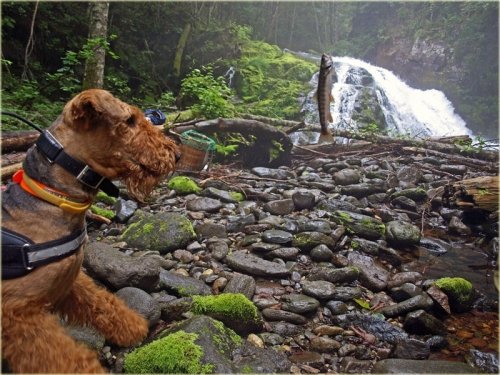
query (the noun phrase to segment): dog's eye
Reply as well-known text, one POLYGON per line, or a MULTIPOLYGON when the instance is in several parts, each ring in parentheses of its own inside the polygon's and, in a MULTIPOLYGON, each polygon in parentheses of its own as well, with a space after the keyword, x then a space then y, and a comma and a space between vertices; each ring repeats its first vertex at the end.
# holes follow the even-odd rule
POLYGON ((135 116, 133 115, 129 117, 126 121, 127 125, 132 126, 136 125, 135 124, 135 116))

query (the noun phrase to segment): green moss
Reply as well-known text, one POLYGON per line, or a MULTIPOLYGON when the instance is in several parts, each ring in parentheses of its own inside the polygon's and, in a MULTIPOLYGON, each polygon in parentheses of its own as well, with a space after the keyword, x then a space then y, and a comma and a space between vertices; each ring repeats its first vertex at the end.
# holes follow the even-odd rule
POLYGON ((457 277, 453 278, 449 277, 445 277, 437 280, 434 284, 437 286, 450 297, 451 297, 461 302, 467 302, 471 298, 473 290, 472 283, 467 280, 463 278, 457 277))
POLYGON ((214 319, 213 323, 215 327, 219 332, 216 334, 211 333, 213 342, 216 344, 220 352, 225 353, 230 353, 234 347, 238 347, 242 344, 242 340, 240 336, 235 332, 231 329, 227 327, 220 321, 214 319), (225 338, 229 338, 230 341, 229 344, 225 338))
POLYGON ((111 220, 112 219, 115 217, 115 212, 113 211, 101 208, 95 205, 92 205, 91 208, 91 212, 93 212, 95 214, 102 216, 111 220))
POLYGON ((183 331, 178 331, 137 349, 125 356, 124 365, 124 369, 126 373, 191 373, 195 374, 206 373, 212 373, 215 368, 213 364, 202 365, 201 360, 204 354, 202 348, 198 345, 194 343, 198 336, 196 333, 187 333, 183 331))
POLYGON ((361 224, 370 230, 380 233, 382 236, 385 232, 385 226, 383 223, 379 223, 374 220, 364 219, 363 218, 360 222, 361 224))
POLYGON ((184 176, 176 176, 169 181, 167 185, 169 189, 175 190, 178 194, 189 194, 193 193, 197 194, 202 190, 196 183, 196 182, 189 178, 184 176))
POLYGON ((229 195, 235 200, 239 202, 243 201, 245 200, 245 196, 242 193, 238 192, 229 192, 229 195))
POLYGON ((255 372, 251 366, 247 364, 248 365, 243 366, 243 368, 241 370, 243 374, 251 374, 255 372))
POLYGON ((205 314, 210 316, 212 314, 223 315, 229 317, 234 320, 253 321, 257 321, 259 318, 258 312, 256 306, 247 298, 243 294, 223 293, 224 294, 209 296, 193 296, 193 304, 191 308, 191 311, 196 314, 205 314))
POLYGON ((358 242, 356 241, 351 241, 351 248, 355 250, 358 249, 359 249, 360 246, 358 242))
POLYGON ((183 111, 170 113, 166 117, 166 122, 165 127, 167 127, 175 121, 175 123, 184 122, 192 120, 196 117, 191 109, 183 111))
POLYGON ((101 191, 99 191, 96 196, 96 201, 106 203, 104 204, 113 205, 116 203, 116 198, 109 196, 105 193, 101 191))
POLYGON ((353 221, 352 217, 348 214, 345 212, 340 211, 336 211, 335 213, 335 217, 339 219, 342 223, 347 224, 352 223, 353 221))

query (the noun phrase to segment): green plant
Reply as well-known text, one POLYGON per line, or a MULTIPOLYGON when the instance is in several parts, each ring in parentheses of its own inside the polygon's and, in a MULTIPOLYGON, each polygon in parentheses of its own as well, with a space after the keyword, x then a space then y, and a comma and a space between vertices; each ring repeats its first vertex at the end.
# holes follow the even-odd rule
POLYGON ((226 85, 224 77, 219 77, 215 78, 213 74, 213 70, 211 66, 207 66, 200 69, 195 69, 188 74, 182 81, 181 86, 181 96, 184 102, 191 104, 191 108, 196 114, 207 118, 228 117, 232 117, 235 112, 234 105, 228 100, 231 94, 231 90, 226 85))

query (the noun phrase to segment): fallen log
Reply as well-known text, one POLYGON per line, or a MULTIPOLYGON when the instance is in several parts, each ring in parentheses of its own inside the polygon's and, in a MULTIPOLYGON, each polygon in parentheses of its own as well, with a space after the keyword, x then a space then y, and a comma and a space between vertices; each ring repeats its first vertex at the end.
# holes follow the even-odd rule
POLYGON ((499 188, 499 176, 482 176, 475 178, 458 181, 443 187, 442 198, 443 203, 449 206, 454 206, 466 209, 481 209, 490 212, 494 212, 498 211, 500 189, 499 188))
POLYGON ((10 165, 18 163, 23 161, 26 156, 26 152, 16 152, 8 154, 2 155, 1 162, 1 166, 2 168, 10 165))
POLYGON ((12 177, 13 174, 18 170, 22 168, 22 162, 21 162, 14 164, 4 167, 1 168, 1 178, 2 182, 5 182, 12 177))
POLYGON ((1 141, 2 153, 6 153, 14 151, 26 151, 38 138, 40 134, 38 131, 6 131, 2 132, 1 141))

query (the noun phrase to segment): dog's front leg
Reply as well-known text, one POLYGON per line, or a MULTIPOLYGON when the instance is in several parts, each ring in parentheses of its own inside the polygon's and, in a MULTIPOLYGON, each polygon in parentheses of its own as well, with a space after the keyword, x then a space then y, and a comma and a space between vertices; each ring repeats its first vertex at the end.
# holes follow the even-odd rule
POLYGON ((105 373, 98 359, 97 353, 88 349, 85 345, 75 342, 66 332, 60 324, 57 317, 43 310, 34 308, 10 309, 4 305, 2 317, 2 356, 7 362, 11 370, 16 373, 105 373))
POLYGON ((109 340, 118 345, 127 347, 138 343, 148 335, 148 324, 146 319, 136 312, 131 309, 120 299, 102 288, 97 286, 89 276, 88 276, 81 271, 73 285, 69 294, 57 309, 64 315, 67 316, 70 323, 91 324, 97 329, 109 340))

